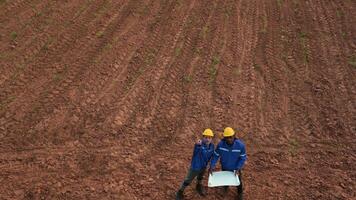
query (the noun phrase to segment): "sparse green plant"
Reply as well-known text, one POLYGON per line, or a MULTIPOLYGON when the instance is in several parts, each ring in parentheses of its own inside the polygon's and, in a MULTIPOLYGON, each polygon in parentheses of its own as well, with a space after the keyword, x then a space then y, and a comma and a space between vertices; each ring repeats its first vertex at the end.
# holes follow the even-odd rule
POLYGON ((109 1, 104 1, 104 3, 95 13, 96 17, 99 18, 104 14, 105 14, 110 7, 110 6, 108 2, 109 1))
POLYGON ((150 10, 148 6, 146 5, 142 6, 144 7, 139 8, 137 12, 141 15, 145 15, 149 14, 150 10))
POLYGON ((12 40, 15 40, 17 37, 18 36, 16 32, 14 31, 10 33, 10 36, 12 40))
POLYGON ((219 64, 220 62, 220 58, 217 56, 213 56, 212 60, 212 64, 215 65, 219 64))
POLYGON ((231 16, 232 12, 233 12, 233 8, 228 6, 227 6, 224 8, 225 12, 225 16, 227 17, 231 16))
POLYGON ((183 78, 183 81, 187 83, 190 83, 192 79, 193 78, 189 75, 185 75, 183 78))
POLYGON ((300 39, 303 51, 303 59, 304 63, 309 63, 309 55, 307 45, 307 34, 305 32, 301 31, 299 34, 300 39))
POLYGON ((352 56, 349 61, 349 63, 352 67, 356 68, 356 56, 352 56))
POLYGON ((280 9, 283 3, 283 0, 277 0, 277 4, 280 9))
POLYGON ((341 33, 342 38, 346 38, 346 34, 343 30, 341 33))
POLYGON ((4 4, 5 2, 6 4, 6 0, 0 0, 0 5, 4 4))
POLYGON ((119 37, 115 36, 113 39, 113 43, 117 43, 119 41, 119 37))
POLYGON ((7 56, 3 55, 5 54, 0 52, 0 59, 3 59, 7 56))
POLYGON ((53 80, 56 82, 58 82, 63 79, 68 70, 69 66, 68 64, 65 64, 63 70, 62 70, 58 72, 53 75, 53 80))
POLYGON ((338 10, 336 12, 337 17, 339 17, 339 18, 343 16, 344 15, 342 11, 338 10))
POLYGON ((179 47, 175 48, 175 55, 176 57, 180 55, 181 51, 181 49, 182 48, 179 47))
POLYGON ((220 58, 217 56, 213 56, 211 64, 209 68, 209 83, 211 83, 216 79, 217 71, 217 66, 220 62, 220 58))
POLYGON ((268 24, 267 20, 267 16, 263 16, 262 19, 263 23, 263 27, 261 31, 262 33, 266 33, 267 31, 267 25, 268 27, 267 23, 268 24))
POLYGON ((96 34, 97 37, 102 37, 104 35, 104 31, 100 30, 102 31, 98 31, 96 34))
POLYGON ((301 39, 305 39, 307 37, 307 33, 306 33, 302 31, 300 33, 299 31, 299 36, 301 39))
POLYGON ((201 35, 203 38, 204 39, 205 39, 208 31, 208 26, 205 26, 202 28, 201 35))
POLYGON ((53 38, 49 37, 51 38, 48 38, 48 39, 44 45, 42 46, 41 50, 43 51, 47 51, 49 49, 49 45, 53 42, 53 38))
POLYGON ((261 67, 259 64, 255 63, 253 65, 254 70, 255 70, 261 73, 262 72, 261 67))
POLYGON ((146 55, 144 60, 145 64, 149 65, 153 64, 154 58, 155 58, 155 54, 153 50, 151 50, 151 52, 146 55))
POLYGON ((215 65, 211 65, 209 69, 209 74, 210 78, 209 79, 209 83, 211 83, 215 80, 217 72, 217 69, 215 65))
POLYGON ((113 47, 112 44, 108 43, 104 46, 104 50, 109 50, 113 47))
POLYGON ((145 69, 145 67, 144 66, 140 66, 138 70, 134 72, 132 76, 128 77, 127 82, 128 83, 124 86, 124 90, 127 91, 133 86, 138 77, 144 73, 145 69))
POLYGON ((137 74, 138 76, 143 74, 145 70, 145 68, 144 67, 140 67, 137 74))
POLYGON ((194 49, 194 53, 198 54, 199 56, 201 52, 201 51, 199 47, 197 45, 194 49))
POLYGON ((59 82, 61 79, 62 81, 63 75, 62 73, 56 73, 55 75, 54 73, 53 79, 55 82, 59 82))
POLYGON ((40 17, 44 14, 39 10, 36 10, 35 13, 35 17, 40 17))
POLYGON ((296 139, 292 138, 289 140, 289 151, 292 156, 295 156, 297 153, 300 145, 299 144, 299 143, 296 139))

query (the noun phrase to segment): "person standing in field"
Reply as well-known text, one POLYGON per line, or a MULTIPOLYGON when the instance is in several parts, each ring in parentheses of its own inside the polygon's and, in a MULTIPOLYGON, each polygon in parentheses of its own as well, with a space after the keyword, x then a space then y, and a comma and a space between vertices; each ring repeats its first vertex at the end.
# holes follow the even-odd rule
MULTIPOLYGON (((236 200, 243 200, 243 193, 242 174, 241 169, 242 169, 247 158, 245 147, 244 143, 240 140, 235 137, 235 131, 230 127, 224 128, 223 138, 218 144, 214 152, 213 159, 212 157, 209 170, 209 174, 214 175, 212 173, 215 169, 217 161, 220 159, 220 163, 221 165, 222 171, 231 171, 235 173, 239 178, 240 184, 237 188, 237 195, 236 200)), ((224 191, 227 192, 228 186, 224 186, 224 191)))
POLYGON ((194 146, 193 154, 190 168, 184 180, 176 194, 176 200, 182 200, 184 197, 184 189, 193 181, 196 176, 197 179, 196 191, 202 196, 206 195, 204 190, 202 184, 203 177, 206 170, 206 168, 209 162, 212 157, 214 150, 214 144, 212 143, 212 139, 214 135, 212 130, 210 129, 205 129, 202 135, 202 138, 197 140, 194 146))

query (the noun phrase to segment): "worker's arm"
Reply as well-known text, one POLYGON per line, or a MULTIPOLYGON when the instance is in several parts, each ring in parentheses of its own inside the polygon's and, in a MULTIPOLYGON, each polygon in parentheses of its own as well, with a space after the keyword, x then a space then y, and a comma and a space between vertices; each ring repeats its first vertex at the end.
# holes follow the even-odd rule
POLYGON ((236 170, 240 170, 243 166, 247 158, 245 147, 244 143, 242 146, 241 152, 238 163, 237 164, 236 170))
POLYGON ((194 147, 194 152, 193 153, 194 155, 199 154, 201 153, 202 149, 201 145, 199 145, 195 144, 194 147))
POLYGON ((218 144, 214 152, 213 151, 213 155, 210 163, 209 173, 211 174, 214 169, 215 169, 217 161, 219 160, 220 156, 221 153, 219 147, 221 146, 219 145, 218 144))

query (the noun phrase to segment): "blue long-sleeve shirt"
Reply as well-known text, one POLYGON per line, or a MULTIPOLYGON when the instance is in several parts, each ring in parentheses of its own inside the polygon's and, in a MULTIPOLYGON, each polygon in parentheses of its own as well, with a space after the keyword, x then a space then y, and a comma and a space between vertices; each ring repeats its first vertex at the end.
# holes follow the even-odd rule
POLYGON ((232 145, 228 145, 224 139, 223 139, 218 144, 216 149, 215 149, 213 157, 211 161, 211 168, 214 169, 218 160, 220 159, 221 166, 223 170, 233 171, 234 170, 240 170, 243 166, 247 158, 245 147, 244 143, 241 140, 235 139, 232 145))
POLYGON ((214 150, 214 144, 210 143, 209 145, 204 144, 200 144, 202 145, 195 144, 191 163, 191 168, 194 170, 200 170, 205 168, 212 157, 214 150))

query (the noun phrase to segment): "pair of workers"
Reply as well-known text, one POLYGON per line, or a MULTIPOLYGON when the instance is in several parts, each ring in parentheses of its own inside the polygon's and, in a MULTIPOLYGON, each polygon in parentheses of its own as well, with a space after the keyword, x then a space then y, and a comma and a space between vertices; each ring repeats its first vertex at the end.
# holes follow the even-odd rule
MULTIPOLYGON (((206 129, 202 135, 202 139, 198 139, 195 144, 190 168, 187 175, 176 194, 176 200, 182 200, 184 197, 184 189, 193 181, 196 176, 197 180, 196 191, 202 196, 206 195, 202 185, 202 180, 208 164, 210 160, 209 175, 215 170, 216 164, 220 157, 221 170, 226 171, 233 171, 239 178, 240 184, 237 188, 237 194, 236 199, 241 200, 243 199, 243 195, 242 178, 241 170, 244 164, 247 157, 244 143, 240 140, 235 137, 235 131, 230 127, 224 128, 223 138, 218 144, 214 151, 214 144, 212 143, 212 139, 214 135, 212 129, 206 129)), ((226 193, 228 187, 227 186, 223 188, 226 193)))

